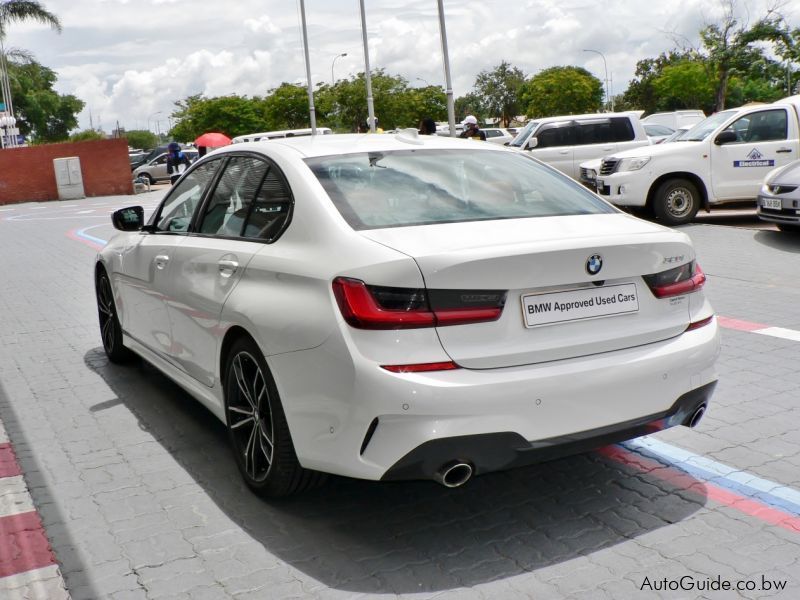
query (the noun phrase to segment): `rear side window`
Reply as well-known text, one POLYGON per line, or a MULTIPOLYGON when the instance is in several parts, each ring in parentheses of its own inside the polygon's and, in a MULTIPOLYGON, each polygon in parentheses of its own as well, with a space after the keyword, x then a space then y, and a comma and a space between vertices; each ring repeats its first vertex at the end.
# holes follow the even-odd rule
POLYGON ((613 141, 616 142, 623 142, 635 140, 635 132, 630 119, 623 117, 613 117, 610 119, 613 141))
POLYGON ((409 150, 363 153, 306 159, 306 163, 320 182, 345 220, 356 230, 455 222, 604 213, 612 213, 616 210, 565 176, 543 165, 523 153, 470 149, 466 150, 409 150))
POLYGON ((579 145, 584 145, 608 143, 616 141, 610 120, 605 120, 582 122, 578 122, 578 139, 576 143, 579 145))
POLYGON ((283 179, 274 165, 257 158, 246 156, 234 156, 229 161, 215 189, 206 206, 204 215, 198 229, 199 233, 224 237, 243 237, 270 241, 276 238, 288 219, 291 206, 291 195, 283 179))

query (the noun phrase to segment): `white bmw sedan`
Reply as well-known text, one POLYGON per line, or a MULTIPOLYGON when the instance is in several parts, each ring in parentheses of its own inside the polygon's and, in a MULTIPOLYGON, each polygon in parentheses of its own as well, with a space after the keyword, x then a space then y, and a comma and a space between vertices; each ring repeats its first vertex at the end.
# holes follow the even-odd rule
POLYGON ((694 424, 704 412, 716 382, 714 365, 719 350, 718 327, 702 289, 705 279, 687 235, 624 214, 557 171, 521 153, 488 144, 404 132, 394 135, 324 136, 235 144, 195 162, 145 224, 142 207, 121 208, 112 217, 119 232, 98 255, 95 278, 103 346, 112 362, 139 355, 187 390, 227 425, 239 469, 250 488, 269 496, 287 495, 313 486, 327 473, 374 480, 433 479, 453 488, 480 474, 586 450, 674 426, 694 424))

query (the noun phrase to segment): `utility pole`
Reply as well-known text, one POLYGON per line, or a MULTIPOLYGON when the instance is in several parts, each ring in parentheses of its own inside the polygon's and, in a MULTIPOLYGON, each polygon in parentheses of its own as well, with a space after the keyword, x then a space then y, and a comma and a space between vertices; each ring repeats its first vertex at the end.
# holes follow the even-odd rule
POLYGON ((456 133, 455 122, 454 99, 450 71, 449 57, 443 5, 443 0, 437 0, 438 4, 438 8, 440 29, 440 34, 445 75, 448 118, 450 136, 454 137, 456 133))
POLYGON ((313 92, 313 88, 311 78, 310 62, 309 55, 304 0, 300 0, 302 30, 302 34, 304 50, 307 81, 307 87, 309 106, 310 120, 312 135, 316 135, 316 119, 313 92))
POLYGON ((370 69, 366 22, 365 15, 364 0, 359 0, 364 51, 365 63, 365 77, 367 97, 368 117, 368 125, 372 133, 375 133, 376 128, 370 69))

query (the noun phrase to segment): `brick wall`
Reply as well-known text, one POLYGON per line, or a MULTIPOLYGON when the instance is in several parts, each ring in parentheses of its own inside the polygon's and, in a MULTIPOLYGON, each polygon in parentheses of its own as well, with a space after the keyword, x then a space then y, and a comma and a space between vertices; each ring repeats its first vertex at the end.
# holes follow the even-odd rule
POLYGON ((69 143, 52 144, 0 150, 0 205, 17 202, 57 200, 58 196, 53 159, 76 156, 80 158, 81 168, 86 196, 133 194, 132 179, 126 139, 112 139, 69 143))

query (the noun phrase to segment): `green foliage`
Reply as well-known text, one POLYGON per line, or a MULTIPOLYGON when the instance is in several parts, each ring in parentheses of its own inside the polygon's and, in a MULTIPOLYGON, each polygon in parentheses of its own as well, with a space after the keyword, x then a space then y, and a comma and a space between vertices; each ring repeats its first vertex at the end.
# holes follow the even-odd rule
MULTIPOLYGON (((279 87, 270 91, 262 104, 264 117, 266 122, 263 130, 276 130, 306 128, 310 127, 310 117, 307 88, 283 82, 279 87)), ((319 123, 321 115, 315 100, 315 115, 319 123)))
POLYGON ((73 134, 69 136, 69 141, 76 142, 107 139, 103 133, 93 129, 88 129, 73 134))
POLYGON ((148 130, 133 130, 124 132, 124 137, 127 139, 129 147, 141 149, 150 149, 155 148, 158 144, 158 137, 148 130))
POLYGON ((528 80, 523 88, 522 99, 528 117, 536 117, 597 112, 602 106, 603 94, 603 83, 581 67, 565 66, 545 69, 528 80))
POLYGON ((708 76, 707 67, 701 61, 685 59, 665 66, 657 76, 652 79, 652 88, 658 101, 658 110, 669 111, 699 108, 710 113, 714 100, 714 86, 708 76))
POLYGON ((503 61, 491 71, 481 71, 478 75, 474 84, 475 94, 480 101, 480 105, 485 113, 484 117, 500 117, 502 127, 507 126, 511 119, 520 112, 520 95, 525 83, 525 76, 521 70, 511 66, 507 61, 503 61))
POLYGON ((171 114, 179 122, 169 131, 172 138, 190 142, 203 133, 210 131, 219 131, 231 137, 264 130, 267 123, 264 115, 263 100, 259 98, 251 98, 235 95, 211 98, 205 98, 200 95, 194 95, 175 103, 178 109, 171 114))
POLYGON ((53 88, 57 78, 55 72, 34 61, 22 64, 9 61, 9 77, 17 124, 22 134, 29 136, 33 142, 54 142, 68 139, 70 131, 78 125, 77 114, 84 108, 84 102, 72 95, 60 95, 53 88))
POLYGON ((487 112, 482 103, 482 99, 475 92, 471 92, 455 99, 454 104, 454 109, 456 117, 456 121, 459 122, 468 115, 476 116, 480 122, 484 122, 487 112))

